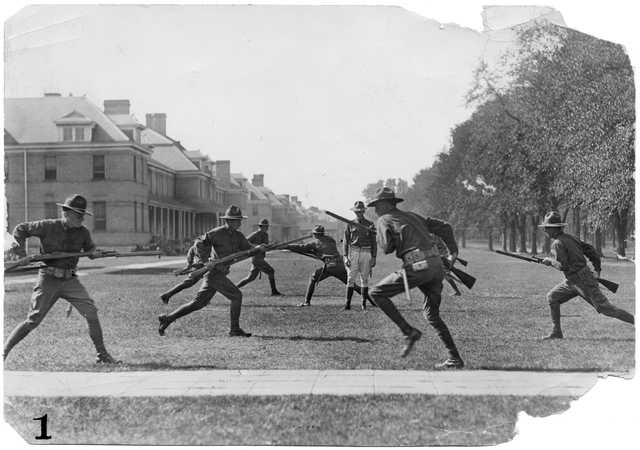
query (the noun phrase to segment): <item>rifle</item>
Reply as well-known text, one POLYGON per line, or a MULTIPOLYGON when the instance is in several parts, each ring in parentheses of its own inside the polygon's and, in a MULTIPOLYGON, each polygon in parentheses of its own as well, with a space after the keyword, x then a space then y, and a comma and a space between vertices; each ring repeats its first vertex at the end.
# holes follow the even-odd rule
MULTIPOLYGON (((506 252, 499 250, 495 250, 496 253, 534 263, 542 264, 543 259, 536 257, 528 257, 506 252)), ((616 293, 619 287, 619 284, 612 281, 601 278, 596 278, 596 280, 611 292, 616 293)))
POLYGON ((330 216, 338 220, 351 225, 355 226, 355 227, 368 232, 375 233, 375 229, 372 225, 371 227, 364 225, 352 220, 350 220, 344 217, 330 211, 326 210, 325 209, 325 213, 330 216))
MULTIPOLYGON (((231 265, 255 256, 256 253, 254 248, 248 250, 237 252, 218 259, 212 260, 205 264, 202 268, 192 271, 189 275, 190 278, 201 277, 207 272, 219 265, 231 265)), ((312 237, 311 234, 282 243, 276 243, 265 246, 264 252, 272 251, 296 242, 312 237)))
POLYGON ((32 262, 43 261, 75 257, 92 257, 96 258, 115 257, 151 256, 162 255, 163 253, 159 251, 120 252, 109 250, 97 252, 58 252, 32 255, 21 258, 16 261, 6 264, 5 265, 5 273, 10 271, 18 267, 27 265, 32 262))
POLYGON ((469 274, 455 267, 450 265, 449 260, 445 258, 442 258, 443 264, 446 270, 454 274, 458 279, 462 283, 469 289, 472 289, 476 281, 476 278, 469 274))

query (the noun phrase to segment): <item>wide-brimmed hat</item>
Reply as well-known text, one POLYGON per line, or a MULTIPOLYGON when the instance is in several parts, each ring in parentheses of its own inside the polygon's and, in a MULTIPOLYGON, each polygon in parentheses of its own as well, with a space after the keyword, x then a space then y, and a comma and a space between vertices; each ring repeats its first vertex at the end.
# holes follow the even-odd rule
POLYGON ((551 211, 545 215, 543 222, 537 226, 542 228, 551 227, 562 227, 567 226, 567 223, 563 223, 560 214, 556 211, 551 211))
POLYGON ((57 203, 57 205, 62 207, 63 210, 69 210, 77 213, 83 215, 94 215, 86 209, 87 205, 86 199, 82 196, 75 194, 65 199, 64 203, 57 203))
POLYGON ((256 225, 259 226, 269 226, 270 224, 268 219, 264 218, 256 225))
POLYGON ((317 225, 313 228, 312 233, 313 234, 324 234, 325 232, 325 228, 321 225, 317 225))
POLYGON ((367 207, 372 207, 377 203, 381 201, 389 201, 394 203, 398 203, 404 201, 404 199, 396 197, 394 190, 388 187, 383 187, 377 191, 373 199, 369 200, 367 207))
POLYGON ((356 201, 351 209, 352 211, 357 212, 362 212, 366 211, 366 208, 364 202, 360 201, 356 201))
POLYGON ((239 207, 235 205, 230 205, 232 206, 229 206, 225 213, 226 214, 221 217, 223 219, 239 220, 247 217, 242 215, 242 211, 239 207))

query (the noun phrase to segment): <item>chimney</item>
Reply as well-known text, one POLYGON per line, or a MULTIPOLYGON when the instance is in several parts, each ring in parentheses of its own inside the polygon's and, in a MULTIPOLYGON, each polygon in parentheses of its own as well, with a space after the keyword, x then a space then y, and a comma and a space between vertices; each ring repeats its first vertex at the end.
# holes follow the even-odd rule
POLYGON ((298 197, 296 196, 291 196, 291 201, 296 204, 298 203, 298 197))
POLYGON ((287 194, 283 194, 282 197, 285 198, 287 203, 290 203, 290 196, 287 194))
POLYGON ((146 126, 151 129, 161 134, 166 136, 166 113, 147 113, 146 116, 146 126))
POLYGON ((61 94, 56 92, 45 92, 44 95, 44 97, 61 97, 61 94))
POLYGON ((221 181, 230 182, 230 160, 217 160, 215 163, 215 167, 216 177, 221 181))
POLYGON ((264 174, 254 174, 253 177, 252 181, 252 185, 258 187, 264 187, 264 174))
POLYGON ((130 101, 126 99, 119 99, 115 100, 104 100, 104 113, 108 115, 125 114, 130 114, 130 101))

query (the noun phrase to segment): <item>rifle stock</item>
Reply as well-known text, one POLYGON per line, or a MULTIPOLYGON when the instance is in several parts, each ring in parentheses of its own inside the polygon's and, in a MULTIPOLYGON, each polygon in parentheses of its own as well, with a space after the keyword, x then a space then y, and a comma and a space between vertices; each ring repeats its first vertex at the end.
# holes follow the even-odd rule
POLYGON ((362 230, 375 233, 375 229, 374 228, 363 225, 355 221, 346 218, 330 211, 326 210, 325 209, 325 213, 331 217, 343 222, 354 226, 362 230))
POLYGON ((161 255, 163 253, 159 251, 122 252, 112 251, 100 251, 99 253, 89 252, 58 252, 32 255, 20 259, 14 262, 5 265, 5 272, 8 272, 18 267, 26 265, 32 262, 43 261, 75 257, 92 257, 96 258, 113 257, 153 256, 161 255))
POLYGON ((451 267, 450 270, 468 289, 472 289, 476 281, 476 278, 465 272, 455 267, 451 267))
POLYGON ((619 284, 612 281, 600 278, 597 278, 597 281, 610 291, 613 293, 616 293, 619 287, 619 284))

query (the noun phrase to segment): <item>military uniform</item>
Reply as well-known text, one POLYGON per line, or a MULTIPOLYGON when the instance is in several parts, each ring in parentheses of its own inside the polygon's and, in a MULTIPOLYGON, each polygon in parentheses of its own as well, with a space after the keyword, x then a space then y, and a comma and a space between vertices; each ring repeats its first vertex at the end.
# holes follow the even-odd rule
MULTIPOLYGON (((258 252, 252 259, 252 264, 248 276, 240 281, 237 285, 240 288, 255 280, 261 272, 266 274, 268 277, 271 289, 271 295, 276 296, 282 295, 277 289, 275 279, 275 271, 272 266, 265 261, 266 252, 258 252)), ((259 229, 248 236, 247 239, 252 245, 269 245, 269 235, 265 230, 259 229)), ((267 227, 269 224, 268 220, 264 219, 257 225, 263 227, 267 227)))
POLYGON ((396 324, 407 337, 407 344, 403 357, 411 350, 413 343, 420 338, 421 333, 406 322, 389 298, 404 292, 404 287, 402 270, 406 271, 409 288, 418 287, 425 296, 423 313, 428 322, 435 330, 449 352, 449 359, 436 367, 445 368, 462 368, 463 363, 449 330, 440 316, 440 306, 444 275, 443 264, 432 233, 442 238, 451 252, 457 254, 458 250, 451 225, 436 219, 424 218, 415 213, 398 210, 394 205, 402 200, 395 197, 395 193, 389 187, 378 191, 376 199, 367 205, 372 206, 381 201, 385 201, 393 205, 386 213, 380 216, 377 222, 377 235, 378 245, 385 254, 394 253, 403 261, 403 269, 393 273, 384 278, 373 287, 370 294, 374 301, 396 324))
MULTIPOLYGON (((200 239, 196 239, 193 245, 189 249, 187 255, 187 266, 182 270, 187 270, 191 269, 196 270, 202 268, 209 257, 210 250, 203 255, 200 254, 198 250, 200 239)), ((180 292, 193 286, 202 279, 203 275, 199 276, 194 276, 193 274, 189 274, 187 278, 160 296, 163 303, 167 304, 172 296, 173 296, 180 292)))
MULTIPOLYGON (((356 280, 360 280, 360 285, 362 288, 362 308, 365 309, 367 300, 374 306, 376 306, 369 297, 368 290, 368 282, 377 253, 376 237, 373 223, 363 217, 357 217, 354 221, 372 230, 368 231, 348 223, 344 235, 344 241, 343 250, 345 261, 347 268, 347 285, 345 309, 350 309, 350 305, 355 286, 356 280)), ((365 212, 365 207, 363 201, 356 201, 352 210, 356 212, 365 212)))
MULTIPOLYGON (((242 291, 226 276, 229 272, 229 266, 217 266, 206 273, 204 280, 194 300, 183 305, 168 315, 159 315, 160 325, 158 334, 163 335, 167 327, 173 322, 179 318, 201 309, 207 305, 217 291, 230 300, 230 336, 251 336, 240 329, 239 323, 242 301, 242 291)), ((242 233, 232 228, 227 224, 213 229, 206 233, 197 244, 197 250, 200 255, 210 253, 212 261, 238 252, 249 250, 253 248, 242 233)), ((239 208, 231 206, 222 218, 231 220, 244 218, 239 208)))
MULTIPOLYGON (((314 257, 323 261, 323 267, 314 271, 310 278, 305 297, 305 301, 298 306, 310 306, 312 297, 317 283, 329 277, 334 277, 346 284, 347 280, 347 273, 335 240, 329 236, 324 236, 324 227, 320 226, 316 226, 313 231, 314 239, 310 242, 303 244, 292 244, 287 246, 286 249, 314 257)), ((359 287, 355 285, 355 290, 360 293, 359 287)))
MULTIPOLYGON (((59 298, 65 298, 88 322, 89 334, 97 353, 97 362, 113 363, 117 362, 108 354, 103 341, 103 334, 95 303, 76 276, 78 257, 45 260, 46 267, 39 269, 38 280, 32 292, 30 309, 26 320, 17 326, 8 337, 4 350, 5 359, 12 348, 38 326, 59 298)), ((17 244, 15 248, 23 250, 27 237, 39 237, 41 245, 41 253, 68 252, 92 252, 96 250, 88 229, 82 225, 71 227, 65 219, 48 219, 22 223, 16 226, 13 232, 13 236, 17 244)), ((67 199, 64 204, 57 204, 67 211, 72 211, 82 216, 89 213, 86 209, 86 199, 77 195, 67 199)))
POLYGON ((563 338, 560 320, 560 305, 577 296, 583 297, 597 312, 629 323, 634 324, 634 316, 626 311, 613 305, 602 292, 599 287, 598 281, 587 265, 586 258, 590 260, 596 272, 601 272, 601 259, 594 247, 562 231, 563 224, 558 213, 550 212, 539 227, 548 228, 557 228, 551 244, 551 253, 554 258, 544 258, 543 263, 554 267, 564 273, 566 279, 554 287, 547 293, 546 297, 550 307, 551 317, 553 324, 553 332, 546 338, 563 338))

